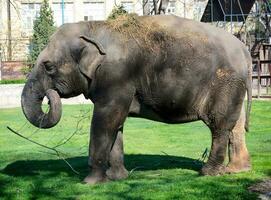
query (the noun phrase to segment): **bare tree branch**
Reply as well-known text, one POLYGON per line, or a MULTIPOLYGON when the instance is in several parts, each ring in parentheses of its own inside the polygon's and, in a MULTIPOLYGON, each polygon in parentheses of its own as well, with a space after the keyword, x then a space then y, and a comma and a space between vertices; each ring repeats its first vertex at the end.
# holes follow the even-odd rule
POLYGON ((79 172, 74 169, 70 164, 62 155, 64 155, 63 153, 59 151, 54 148, 46 146, 37 142, 26 137, 16 131, 8 126, 7 125, 7 129, 18 136, 26 140, 39 146, 54 152, 56 153, 54 154, 64 161, 75 174, 79 175, 79 172))

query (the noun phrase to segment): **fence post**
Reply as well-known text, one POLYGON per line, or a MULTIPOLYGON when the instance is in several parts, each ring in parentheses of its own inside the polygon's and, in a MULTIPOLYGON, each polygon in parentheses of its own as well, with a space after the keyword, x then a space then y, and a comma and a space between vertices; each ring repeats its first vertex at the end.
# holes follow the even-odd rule
POLYGON ((261 92, 261 64, 260 59, 257 59, 257 63, 258 75, 258 87, 257 90, 258 88, 257 98, 260 98, 261 92))
POLYGON ((2 51, 0 47, 0 82, 2 79, 2 51))

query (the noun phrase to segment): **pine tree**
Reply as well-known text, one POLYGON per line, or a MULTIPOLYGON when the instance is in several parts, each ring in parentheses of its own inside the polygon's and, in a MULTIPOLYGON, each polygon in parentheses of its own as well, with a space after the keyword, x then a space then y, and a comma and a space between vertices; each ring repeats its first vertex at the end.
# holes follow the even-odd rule
POLYGON ((122 5, 120 6, 118 6, 114 8, 113 9, 109 15, 107 19, 109 20, 113 20, 117 18, 118 16, 123 15, 129 14, 127 12, 122 5))
POLYGON ((48 0, 44 0, 41 6, 40 10, 40 14, 36 19, 34 22, 33 33, 33 37, 32 35, 31 42, 32 48, 28 57, 28 65, 30 69, 33 68, 33 67, 40 52, 42 51, 49 41, 49 38, 55 30, 54 22, 53 17, 53 13, 49 5, 48 0))

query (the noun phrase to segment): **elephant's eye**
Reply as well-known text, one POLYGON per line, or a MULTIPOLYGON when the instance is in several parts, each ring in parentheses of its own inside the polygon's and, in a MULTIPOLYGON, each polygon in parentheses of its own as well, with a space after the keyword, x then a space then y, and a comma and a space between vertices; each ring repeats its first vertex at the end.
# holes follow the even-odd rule
POLYGON ((43 63, 46 71, 47 73, 51 74, 55 73, 55 67, 51 62, 47 61, 43 63))

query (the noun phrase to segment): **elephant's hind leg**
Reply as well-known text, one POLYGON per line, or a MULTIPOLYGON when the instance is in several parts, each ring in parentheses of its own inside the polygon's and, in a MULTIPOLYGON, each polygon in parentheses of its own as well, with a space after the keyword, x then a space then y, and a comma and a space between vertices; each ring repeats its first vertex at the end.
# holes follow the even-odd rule
POLYGON ((123 127, 121 127, 118 131, 116 138, 116 139, 110 153, 109 164, 110 168, 106 171, 106 175, 112 180, 117 180, 124 179, 128 177, 128 172, 125 167, 124 164, 124 160, 123 141, 123 127))
POLYGON ((228 148, 229 158, 229 162, 227 166, 226 171, 228 173, 235 173, 245 171, 247 171, 251 169, 250 159, 248 151, 246 147, 245 140, 245 132, 246 134, 245 127, 245 111, 244 104, 239 118, 234 128, 230 133, 229 140, 228 148))
POLYGON ((209 127, 211 131, 212 135, 212 140, 211 151, 207 162, 201 170, 201 174, 206 175, 217 175, 226 173, 226 168, 224 162, 226 156, 229 139, 231 133, 235 125, 239 118, 245 93, 245 88, 240 88, 238 82, 232 82, 227 85, 220 85, 220 93, 216 93, 212 98, 209 108, 208 119, 204 121, 209 127))

